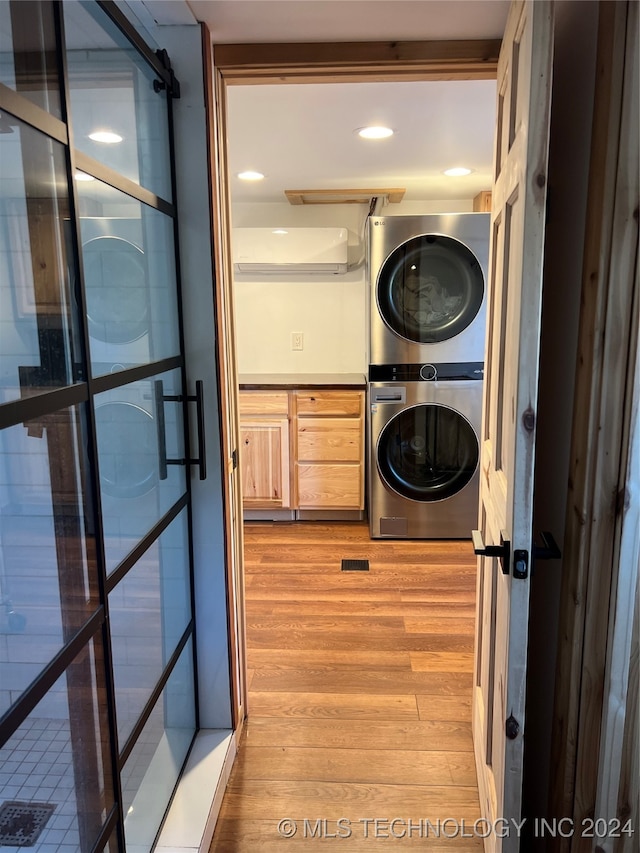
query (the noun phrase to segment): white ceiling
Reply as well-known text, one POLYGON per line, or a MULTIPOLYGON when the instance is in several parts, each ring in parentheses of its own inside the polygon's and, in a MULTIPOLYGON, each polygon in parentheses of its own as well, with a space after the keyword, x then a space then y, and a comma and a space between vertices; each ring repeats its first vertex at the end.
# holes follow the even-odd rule
MULTIPOLYGON (((284 189, 383 187, 406 187, 406 200, 470 198, 490 186, 495 108, 495 84, 491 81, 460 82, 348 83, 229 87, 229 158, 233 202, 285 201, 284 189), (353 129, 372 123, 388 124, 397 132, 389 139, 375 142, 360 140, 353 129), (236 172, 247 169, 262 171, 267 178, 259 183, 245 184, 234 177, 236 172), (469 177, 453 179, 440 174, 445 168, 463 164, 474 170, 469 177)), ((214 43, 429 40, 501 38, 510 0, 186 0, 195 19, 207 22, 214 43)), ((148 13, 159 23, 185 23, 185 4, 174 0, 143 0, 148 13)))
MULTIPOLYGON (((509 0, 186 0, 196 19, 208 23, 214 43, 299 42, 338 41, 453 39, 502 38, 509 0)), ((147 0, 148 7, 154 0, 147 0)))
POLYGON ((495 100, 495 81, 420 82, 234 86, 228 89, 228 140, 231 195, 234 202, 285 202, 284 190, 380 187, 405 187, 405 200, 444 199, 468 199, 491 187, 495 100), (368 124, 381 124, 394 128, 394 136, 381 140, 363 140, 353 131, 368 124), (262 182, 249 184, 236 178, 238 172, 249 169, 260 171, 266 176, 262 182), (460 164, 474 170, 469 176, 453 178, 442 175, 443 170, 460 164))

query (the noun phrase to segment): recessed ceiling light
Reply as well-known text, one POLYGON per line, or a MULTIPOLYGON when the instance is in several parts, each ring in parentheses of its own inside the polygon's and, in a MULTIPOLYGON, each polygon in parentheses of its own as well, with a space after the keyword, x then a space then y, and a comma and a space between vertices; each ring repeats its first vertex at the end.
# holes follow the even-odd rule
POLYGON ((84 172, 76 170, 74 174, 74 180, 81 182, 85 182, 94 181, 95 179, 94 177, 84 172))
POLYGON ((381 139, 390 137, 394 132, 391 128, 380 126, 367 126, 369 127, 358 128, 356 131, 360 137, 368 139, 381 139))
POLYGON ((276 229, 272 231, 273 234, 278 235, 284 235, 288 234, 288 231, 284 229, 276 229))
POLYGON ((256 171, 249 170, 238 173, 237 177, 242 180, 251 181, 255 181, 262 180, 265 176, 261 173, 256 171))
POLYGON ((473 170, 465 167, 454 167, 443 171, 444 175, 452 177, 465 176, 471 174, 473 170))
POLYGON ((123 141, 123 137, 116 133, 105 130, 99 130, 89 134, 89 138, 93 141, 108 144, 116 144, 123 141))

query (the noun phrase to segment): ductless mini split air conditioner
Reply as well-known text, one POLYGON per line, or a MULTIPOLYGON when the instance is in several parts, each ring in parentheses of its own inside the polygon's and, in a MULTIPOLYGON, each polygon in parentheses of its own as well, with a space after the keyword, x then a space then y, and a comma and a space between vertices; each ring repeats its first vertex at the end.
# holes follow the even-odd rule
POLYGON ((325 227, 319 228, 298 228, 236 228, 233 232, 233 264, 235 273, 275 275, 297 273, 308 274, 339 274, 347 272, 348 232, 346 228, 325 227))

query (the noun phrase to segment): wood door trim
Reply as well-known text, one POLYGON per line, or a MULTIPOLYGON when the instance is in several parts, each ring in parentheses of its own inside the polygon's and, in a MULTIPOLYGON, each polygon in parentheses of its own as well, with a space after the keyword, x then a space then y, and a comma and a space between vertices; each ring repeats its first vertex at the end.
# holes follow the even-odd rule
MULTIPOLYGON (((211 236, 214 277, 213 285, 216 358, 215 370, 219 404, 220 445, 223 475, 221 479, 224 513, 224 546, 227 601, 227 615, 232 726, 237 732, 242 727, 245 711, 244 704, 245 698, 246 662, 244 658, 244 623, 236 624, 233 605, 236 595, 234 584, 234 543, 238 537, 238 552, 243 553, 242 505, 239 496, 233 492, 230 482, 234 464, 228 449, 229 432, 228 427, 231 417, 235 418, 235 433, 239 435, 237 407, 229 403, 227 392, 227 361, 225 353, 227 334, 227 306, 223 290, 227 275, 226 267, 230 256, 230 230, 228 222, 228 190, 226 178, 225 110, 223 101, 224 91, 215 76, 211 46, 211 34, 206 24, 201 23, 205 100, 205 109, 208 131, 209 188, 212 232, 211 236), (240 521, 234 531, 232 503, 236 501, 236 516, 240 521), (240 649, 241 660, 236 661, 236 648, 240 649)), ((238 590, 241 600, 244 593, 238 590)), ((241 605, 244 614, 244 600, 241 605)))
MULTIPOLYGON (((353 43, 212 45, 209 29, 202 23, 207 118, 210 130, 209 147, 214 266, 216 279, 214 287, 217 358, 217 379, 220 399, 221 450, 225 460, 229 413, 235 412, 238 433, 237 406, 230 406, 226 394, 224 341, 227 331, 226 305, 223 291, 231 280, 231 227, 229 186, 227 181, 226 114, 226 87, 233 84, 251 85, 280 83, 345 82, 463 79, 495 79, 501 40, 434 42, 359 42, 353 43)), ((233 602, 233 581, 230 549, 233 541, 231 502, 233 498, 226 478, 223 484, 228 601, 233 602)), ((244 638, 244 623, 237 627, 229 607, 230 668, 234 692, 238 688, 233 660, 237 632, 244 638)), ((296 459, 297 449, 296 429, 290 429, 290 459, 296 459)), ((298 501, 297 483, 294 476, 290 485, 290 496, 295 507, 298 501)), ((243 708, 233 707, 233 726, 238 728, 243 708)), ((295 397, 290 395, 290 416, 292 423, 296 416, 295 397)), ((242 544, 242 511, 240 507, 237 534, 242 544)), ((246 674, 246 663, 243 659, 239 666, 246 674)), ((364 489, 364 466, 360 482, 364 489)))
MULTIPOLYGON (((630 390, 628 367, 637 346, 638 320, 633 305, 636 270, 624 261, 637 255, 637 192, 631 200, 620 190, 631 171, 624 159, 630 155, 622 129, 625 61, 631 61, 631 50, 624 43, 631 37, 627 17, 628 3, 599 3, 597 78, 594 107, 582 294, 567 509, 560 608, 560 622, 552 750, 556 768, 550 792, 550 814, 573 817, 576 826, 594 815, 599 790, 598 767, 601 756, 602 723, 606 716, 606 672, 609 636, 616 614, 607 606, 617 581, 619 565, 620 523, 624 515, 625 448, 630 417, 626 400, 630 390), (635 206, 635 229, 624 224, 633 220, 635 206)), ((553 850, 576 850, 580 840, 556 840, 553 850)))
POLYGON ((312 43, 229 44, 214 45, 215 65, 227 83, 236 84, 254 83, 337 82, 370 80, 479 79, 495 79, 501 40, 479 40, 312 43))

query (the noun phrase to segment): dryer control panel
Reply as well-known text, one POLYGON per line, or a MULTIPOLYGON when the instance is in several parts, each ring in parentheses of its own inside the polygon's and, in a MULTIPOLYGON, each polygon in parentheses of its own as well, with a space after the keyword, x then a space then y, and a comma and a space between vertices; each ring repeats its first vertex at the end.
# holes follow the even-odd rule
POLYGON ((442 363, 375 365, 369 365, 369 382, 409 381, 462 380, 482 380, 484 376, 484 362, 463 362, 459 363, 442 363))

